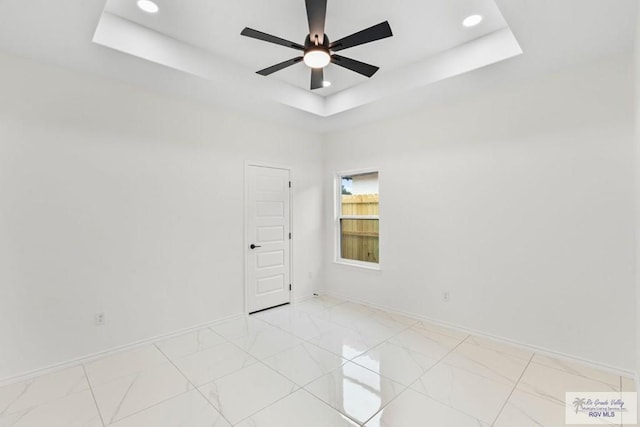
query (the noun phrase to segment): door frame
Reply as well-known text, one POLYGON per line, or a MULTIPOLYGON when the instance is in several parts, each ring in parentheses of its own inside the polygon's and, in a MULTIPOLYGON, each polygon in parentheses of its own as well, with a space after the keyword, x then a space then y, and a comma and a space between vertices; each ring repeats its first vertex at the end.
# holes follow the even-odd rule
MULTIPOLYGON (((248 282, 248 239, 248 193, 249 187, 248 172, 250 167, 261 167, 286 170, 289 172, 289 180, 293 183, 293 170, 290 166, 276 163, 257 161, 251 161, 245 160, 244 165, 244 195, 243 200, 244 204, 243 208, 244 212, 243 217, 244 222, 243 227, 244 231, 243 236, 244 279, 244 314, 249 315, 248 300, 249 285, 248 282)), ((289 192, 289 231, 293 234, 294 219, 293 218, 293 184, 289 192)), ((293 268, 293 239, 289 239, 289 278, 292 285, 294 283, 293 268)), ((289 294, 289 304, 293 303, 293 287, 289 294)))

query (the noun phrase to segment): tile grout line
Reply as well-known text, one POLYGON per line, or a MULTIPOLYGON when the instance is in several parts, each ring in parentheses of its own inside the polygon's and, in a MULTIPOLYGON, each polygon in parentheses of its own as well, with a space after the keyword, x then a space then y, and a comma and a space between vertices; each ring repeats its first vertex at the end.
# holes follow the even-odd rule
POLYGON ((176 395, 161 400, 149 406, 142 409, 136 411, 123 417, 118 419, 107 425, 104 427, 108 427, 121 422, 122 421, 137 415, 141 414, 141 413, 161 405, 176 398, 180 397, 190 392, 192 390, 188 390, 190 391, 183 392, 176 395))
POLYGON ((85 379, 88 385, 97 411, 102 425, 106 427, 106 425, 103 417, 97 402, 93 388, 89 380, 87 373, 86 368, 84 364, 81 364, 85 377, 85 379))
MULTIPOLYGON (((350 420, 356 422, 354 420, 339 411, 326 402, 316 396, 312 393, 308 391, 305 387, 318 379, 342 367, 351 360, 345 358, 312 343, 310 340, 317 336, 307 339, 298 336, 276 324, 270 322, 259 317, 255 318, 269 326, 275 328, 292 336, 301 341, 300 343, 282 350, 263 359, 256 359, 261 364, 295 385, 296 389, 290 393, 280 398, 239 421, 239 423, 266 409, 297 392, 302 391, 308 394, 312 397, 339 414, 345 416, 350 420), (275 369, 264 362, 264 360, 284 353, 302 344, 308 344, 313 346, 334 356, 339 357, 344 361, 341 365, 318 377, 301 386, 290 379, 275 369)), ((312 313, 305 312, 304 310, 297 310, 292 305, 291 309, 310 317, 328 322, 339 327, 344 327, 336 323, 313 316, 312 313)), ((340 305, 338 304, 331 307, 340 305)))
POLYGON ((294 390, 281 397, 264 407, 259 409, 258 410, 239 420, 236 424, 237 425, 246 420, 250 418, 275 404, 281 401, 295 393, 303 389, 302 387, 285 377, 281 374, 259 360, 258 362, 263 364, 264 366, 273 371, 284 378, 288 381, 295 385, 295 389, 294 390))
MULTIPOLYGON (((295 337, 301 341, 301 343, 283 350, 273 355, 266 358, 267 359, 281 354, 299 345, 308 344, 341 359, 343 361, 339 366, 324 373, 319 377, 313 379, 302 386, 297 384, 270 366, 265 363, 264 360, 257 360, 268 368, 272 370, 294 384, 298 389, 277 400, 253 414, 240 421, 243 421, 275 404, 280 401, 301 390, 331 409, 359 425, 359 423, 341 412, 323 400, 319 398, 305 388, 307 386, 318 379, 335 371, 341 368, 347 363, 360 356, 360 354, 351 359, 347 359, 343 357, 312 343, 310 340, 322 335, 324 332, 316 336, 309 338, 303 338, 283 328, 278 324, 274 324, 261 318, 256 318, 271 327, 276 328, 295 337)), ((329 320, 314 316, 314 313, 310 313, 303 310, 296 310, 294 306, 290 308, 299 313, 304 314, 314 319, 321 320, 341 328, 347 328, 329 320)), ((331 307, 336 307, 341 304, 338 304, 331 307)), ((362 368, 369 370, 363 366, 362 368)))
MULTIPOLYGON (((269 356, 260 358, 256 357, 230 339, 218 333, 211 325, 199 329, 204 330, 209 330, 224 341, 209 348, 228 343, 255 360, 248 365, 206 383, 201 386, 215 382, 222 378, 232 375, 243 369, 258 363, 293 384, 292 391, 278 399, 238 421, 239 424, 296 393, 301 391, 312 397, 316 401, 318 400, 335 412, 343 416, 358 425, 363 426, 368 423, 408 390, 421 380, 423 376, 437 366, 444 363, 445 359, 462 345, 470 341, 475 336, 469 333, 428 368, 422 371, 416 380, 406 386, 373 370, 359 364, 354 361, 376 348, 388 344, 409 349, 400 344, 392 342, 394 338, 405 332, 429 322, 408 318, 415 321, 407 325, 403 322, 395 321, 398 325, 402 327, 386 338, 363 351, 348 359, 312 342, 317 337, 331 331, 326 331, 312 337, 304 338, 284 328, 288 326, 289 322, 283 322, 272 323, 259 317, 255 317, 244 314, 237 319, 254 319, 266 327, 281 331, 296 339, 297 343, 269 356), (348 362, 389 380, 401 386, 399 392, 370 417, 361 423, 344 414, 338 409, 316 396, 305 388, 307 386, 318 379, 342 368, 348 362), (320 350, 339 358, 343 362, 338 366, 301 386, 264 362, 268 359, 280 355, 302 345, 309 345, 320 350)), ((293 312, 300 313, 312 320, 317 320, 351 332, 360 337, 365 336, 372 338, 367 334, 368 328, 352 329, 352 325, 346 326, 323 317, 323 313, 341 306, 343 304, 335 304, 320 311, 308 312, 297 308, 293 304, 289 309, 293 312)), ((116 424, 123 420, 141 413, 191 392, 192 390, 188 390, 183 393, 170 397, 119 419, 107 425, 99 408, 94 390, 88 377, 85 363, 80 363, 97 411, 103 426, 116 424)), ((161 341, 151 343, 165 358, 205 400, 219 415, 221 419, 232 425, 222 412, 216 408, 200 389, 185 374, 177 365, 160 347, 161 341)), ((490 426, 494 426, 500 417, 527 371, 534 364, 533 360, 537 353, 533 352, 524 368, 490 426)), ((375 316, 376 312, 363 312, 357 311, 357 318, 369 319, 375 316)), ((374 327, 380 326, 383 330, 392 328, 378 319, 374 327)), ((617 382, 621 393, 623 390, 623 377, 619 375, 617 382)), ((412 389, 421 395, 438 402, 438 400, 412 389)), ((543 365, 546 367, 564 372, 566 371, 556 367, 543 365)), ((293 319, 292 325, 300 326, 298 319, 293 319)), ((450 336, 446 333, 431 331, 437 335, 450 336)), ((569 372, 574 375, 589 378, 582 374, 569 372)), ((457 412, 471 416, 463 411, 453 408, 457 412)), ((197 351, 193 354, 210 349, 205 348, 197 351)), ((275 322, 280 318, 276 317, 270 319, 275 322)), ((383 313, 387 311, 380 309, 374 309, 383 313)), ((177 357, 176 363, 183 357, 177 357)), ((341 316, 337 320, 344 320, 341 316)), ((415 353, 422 354, 420 351, 415 353)), ((374 342, 378 340, 370 340, 374 342)))
POLYGON ((496 423, 502 413, 502 412, 508 403, 514 392, 530 365, 536 353, 534 352, 530 357, 528 362, 518 379, 515 383, 510 393, 498 412, 491 425, 492 427, 496 423))
MULTIPOLYGON (((380 412, 389 405, 414 384, 425 374, 434 367, 440 363, 450 354, 471 337, 471 334, 465 334, 465 337, 440 358, 439 358, 435 364, 423 372, 418 379, 406 386, 366 367, 360 365, 356 362, 353 361, 365 354, 369 351, 386 343, 397 345, 389 342, 390 340, 404 332, 411 329, 422 322, 416 319, 414 322, 397 331, 396 333, 383 340, 359 354, 350 359, 346 359, 341 355, 337 355, 329 350, 329 352, 347 361, 335 369, 330 370, 327 374, 323 374, 321 377, 339 369, 347 363, 352 363, 369 371, 380 376, 403 386, 402 390, 381 408, 377 411, 363 423, 359 425, 363 426, 372 419, 380 412)), ((274 324, 258 317, 257 319, 271 326, 279 329, 296 337, 305 342, 327 351, 327 350, 310 342, 310 339, 301 338, 290 332, 284 329, 277 324, 274 324)), ((341 328, 347 329, 353 332, 360 334, 357 330, 354 330, 346 326, 341 325, 330 320, 315 316, 316 313, 311 313, 303 311, 302 312, 310 317, 325 321, 341 328)), ((304 386, 299 388, 302 389, 316 397, 317 397, 308 391, 305 387, 318 379, 315 379, 304 386)), ((372 317, 374 313, 364 315, 365 318, 372 317)), ((289 349, 276 353, 280 354, 289 349)), ((437 333, 440 335, 448 336, 449 335, 437 333)), ((329 405, 332 409, 337 410, 337 409, 329 405)), ((300 311, 292 307, 293 310, 300 311)), ((353 421, 358 422, 346 416, 353 421)), ((466 414, 460 410, 459 412, 466 414)), ((384 310, 379 310, 384 312, 384 310)), ((339 410, 338 412, 342 414, 339 410)))
MULTIPOLYGON (((316 379, 303 386, 299 385, 264 362, 267 359, 283 353, 292 349, 299 345, 308 344, 319 349, 332 354, 344 361, 341 365, 336 368, 330 370, 329 373, 339 369, 346 363, 352 363, 376 374, 383 378, 387 377, 355 362, 355 360, 370 351, 387 343, 400 346, 391 342, 394 338, 408 330, 420 325, 424 321, 416 320, 409 325, 403 324, 403 327, 388 337, 363 352, 358 354, 349 360, 310 341, 325 332, 310 338, 303 338, 285 329, 279 324, 270 322, 258 317, 251 317, 245 314, 244 318, 252 318, 259 321, 266 326, 275 328, 297 339, 298 343, 270 356, 262 358, 257 358, 234 342, 216 332, 211 325, 201 328, 209 330, 220 337, 226 342, 252 357, 256 362, 250 364, 249 366, 259 362, 267 368, 285 379, 294 385, 293 391, 280 398, 239 421, 241 422, 263 411, 295 393, 302 390, 316 400, 320 400, 323 404, 339 414, 344 415, 337 409, 304 388, 316 379)), ((362 426, 369 422, 405 392, 415 384, 428 372, 441 363, 447 363, 442 361, 453 352, 461 345, 469 340, 474 335, 468 335, 453 347, 434 364, 422 372, 418 378, 406 386, 394 380, 390 380, 402 386, 401 391, 363 423, 352 419, 348 415, 347 418, 362 426)), ((321 317, 322 313, 340 306, 345 302, 321 309, 323 310, 317 312, 308 312, 304 310, 297 309, 293 304, 290 309, 305 315, 312 319, 319 320, 350 331, 356 334, 364 336, 366 334, 357 329, 352 329, 353 325, 349 326, 345 326, 328 319, 321 317)), ((210 401, 204 394, 159 347, 160 341, 151 343, 186 380, 225 421, 230 422, 210 401)), ((528 362, 521 374, 491 425, 495 424, 512 396, 527 370, 530 366, 535 355, 535 351, 530 357, 528 362)), ((187 391, 163 400, 115 421, 116 424, 125 419, 141 413, 192 391, 192 389, 187 391)), ((86 367, 84 363, 79 363, 82 367, 85 377, 94 401, 94 403, 103 426, 107 426, 103 418, 92 386, 87 375, 86 367)), ((375 313, 358 312, 358 317, 371 318, 375 313)), ((619 390, 622 391, 623 387, 622 377, 618 375, 619 390)), ((247 367, 244 367, 222 377, 230 375, 247 367)), ((438 332, 433 332, 439 335, 448 335, 438 332)), ((384 313, 387 311, 380 309, 375 309, 384 313)), ((220 378, 206 383, 216 382, 220 378)), ((322 374, 319 378, 328 374, 322 374)), ((381 326, 387 326, 382 323, 381 326)), ((457 410, 462 413, 466 413, 465 412, 457 410)))
MULTIPOLYGON (((239 423, 287 397, 303 388, 269 366, 261 360, 251 354, 230 340, 213 330, 213 332, 222 337, 225 341, 257 361, 239 369, 208 382, 204 385, 216 382, 220 379, 236 373, 245 368, 258 364, 262 364, 262 365, 293 384, 295 389, 291 392, 242 419, 237 422, 239 423)), ((180 369, 156 344, 154 344, 160 353, 168 360, 205 400, 212 407, 219 413, 221 417, 231 425, 234 425, 224 415, 221 410, 217 409, 202 392, 180 369)), ((274 326, 267 322, 259 319, 268 326, 274 326)), ((283 352, 291 348, 283 350, 283 352)))
MULTIPOLYGON (((264 323, 268 326, 273 327, 292 336, 301 341, 300 343, 276 353, 263 359, 255 359, 261 364, 284 378, 296 386, 295 390, 289 393, 237 422, 240 423, 261 412, 284 399, 299 391, 303 391, 330 408, 342 415, 344 415, 333 407, 304 388, 304 387, 317 379, 318 378, 313 379, 303 386, 299 385, 275 369, 265 363, 264 360, 281 354, 292 349, 302 344, 309 344, 314 346, 335 356, 340 357, 312 343, 307 339, 302 338, 284 329, 278 325, 275 325, 259 317, 258 318, 254 318, 264 323)), ((338 369, 350 360, 348 360, 341 357, 341 359, 346 361, 336 368, 329 371, 330 372, 338 369)), ((296 311, 301 312, 312 318, 311 314, 301 311, 296 310, 296 311)), ((296 309, 291 306, 292 311, 296 309)), ((324 373, 319 378, 325 375, 324 373)))
MULTIPOLYGON (((361 424, 341 412, 323 400, 319 398, 312 393, 308 391, 305 387, 316 380, 317 378, 310 381, 304 386, 300 386, 270 366, 264 363, 264 359, 258 359, 256 358, 261 364, 281 376, 295 385, 296 389, 290 393, 280 398, 250 415, 238 421, 238 424, 261 412, 296 393, 301 391, 307 394, 312 398, 337 413, 360 426, 365 424, 361 424)), ((340 358, 345 361, 338 367, 331 370, 326 374, 321 375, 319 378, 342 367, 351 360, 345 358, 316 345, 312 343, 307 339, 302 338, 280 327, 260 318, 256 318, 269 326, 274 327, 293 336, 303 342, 302 343, 286 349, 266 358, 265 359, 281 354, 303 343, 306 343, 318 348, 340 358)), ((342 326, 328 320, 320 319, 328 322, 340 327, 342 326)), ((311 313, 295 310, 312 317, 311 313)))
MULTIPOLYGON (((300 327, 300 322, 296 318, 292 323, 286 322, 281 322, 278 317, 268 317, 271 321, 245 314, 237 318, 254 319, 266 327, 281 331, 296 339, 296 344, 269 356, 260 358, 256 357, 230 339, 221 335, 211 326, 205 326, 199 330, 210 330, 224 341, 211 347, 213 348, 226 342, 246 354, 253 358, 254 362, 248 365, 206 383, 204 384, 214 383, 221 378, 231 375, 247 367, 258 363, 282 377, 293 384, 292 391, 242 419, 238 423, 243 422, 260 413, 297 392, 303 392, 310 396, 316 401, 320 401, 334 412, 343 416, 358 425, 363 426, 368 423, 409 389, 419 382, 421 378, 438 365, 448 363, 443 360, 465 343, 476 344, 471 341, 473 334, 468 334, 430 367, 422 371, 416 380, 406 386, 373 370, 359 364, 355 360, 373 350, 386 344, 407 348, 398 343, 392 342, 394 338, 405 332, 419 327, 423 323, 430 323, 426 321, 416 320, 407 325, 403 322, 396 321, 401 328, 388 337, 363 351, 348 359, 312 342, 317 337, 329 332, 328 330, 312 337, 304 338, 284 328, 292 324, 300 327), (351 363, 400 385, 398 394, 392 398, 369 418, 362 422, 353 419, 307 390, 305 387, 320 378, 342 368, 346 363, 351 363), (339 358, 343 361, 340 366, 334 368, 301 386, 274 368, 265 363, 266 360, 291 350, 302 345, 309 345, 339 358)), ((343 304, 336 304, 318 311, 310 312, 298 309, 294 305, 290 306, 289 310, 303 315, 312 321, 317 320, 351 332, 360 337, 364 336, 371 337, 367 333, 369 329, 360 327, 360 323, 354 323, 358 328, 352 329, 353 325, 346 326, 323 317, 323 313, 341 306, 343 304)), ((119 419, 107 425, 102 417, 93 388, 89 380, 85 364, 81 363, 84 374, 102 425, 106 427, 118 423, 123 420, 141 413, 191 392, 190 390, 168 398, 119 419)), ((151 343, 167 360, 205 400, 219 415, 221 420, 230 421, 211 402, 205 395, 185 374, 176 364, 182 357, 175 358, 176 363, 160 348, 163 340, 151 343)), ((496 424, 528 369, 538 363, 533 361, 537 353, 533 352, 524 368, 490 426, 496 424)), ((353 314, 357 315, 357 319, 367 319, 371 318, 375 321, 376 312, 362 312, 358 311, 353 314)), ((548 368, 586 378, 591 378, 579 373, 570 372, 554 366, 542 365, 548 368)), ((612 383, 618 383, 619 391, 623 392, 623 377, 618 374, 618 380, 612 383)), ((372 327, 392 328, 379 319, 372 327)), ((438 335, 451 336, 443 332, 430 331, 438 335)), ((453 408, 457 412, 471 416, 460 410, 453 408)), ((413 390, 421 395, 426 396, 421 391, 413 390)), ((383 313, 387 311, 382 309, 375 309, 383 313)), ((209 349, 205 348, 196 351, 195 353, 209 349)), ((426 397, 435 401, 440 402, 427 395, 426 397)), ((292 330, 299 330, 295 328, 288 328, 292 330)), ((345 319, 338 317, 340 321, 345 319)))
POLYGON ((344 414, 339 411, 326 402, 316 396, 302 387, 294 383, 298 388, 294 391, 280 398, 268 405, 240 420, 235 424, 238 425, 248 419, 272 406, 298 392, 303 392, 307 394, 312 398, 320 402, 331 410, 345 417, 349 420, 354 422, 359 425, 356 421, 344 414))
MULTIPOLYGON (((178 367, 160 348, 157 344, 153 344, 157 349, 169 362, 186 380, 202 397, 208 405, 209 405, 226 421, 231 425, 233 425, 223 414, 220 410, 213 405, 202 392, 178 367)), ((167 401, 176 397, 175 396, 171 398, 159 403, 154 406, 167 401)), ((183 394, 189 393, 192 390, 189 390, 183 394)))
MULTIPOLYGON (((311 342, 311 340, 316 338, 326 333, 332 331, 326 331, 319 334, 310 338, 303 338, 283 328, 279 325, 272 323, 260 318, 255 318, 271 327, 273 327, 290 335, 301 341, 301 343, 288 348, 278 352, 273 355, 269 356, 268 358, 276 356, 281 354, 303 343, 306 343, 321 349, 341 358, 347 361, 351 361, 353 359, 347 359, 342 356, 337 354, 311 342)), ((347 327, 341 325, 332 321, 313 316, 314 313, 309 313, 302 310, 296 310, 293 306, 291 309, 299 312, 317 320, 325 321, 334 325, 338 328, 348 329, 353 332, 357 332, 347 327)), ((362 354, 359 354, 353 358, 358 357, 362 354)), ((341 305, 339 304, 334 306, 341 305)))
MULTIPOLYGON (((226 377, 236 373, 241 370, 249 367, 260 362, 260 360, 238 345, 225 337, 223 337, 226 341, 225 343, 221 343, 217 345, 227 344, 231 345, 243 353, 244 353, 256 361, 233 371, 220 376, 214 379, 203 384, 204 385, 209 384, 218 380, 226 377)), ((186 375, 174 364, 179 371, 186 377, 186 375)), ((191 355, 201 352, 198 351, 191 355)), ((192 356, 188 355, 184 357, 192 356)), ((210 348, 215 348, 215 346, 210 348)), ((165 355, 165 357, 169 357, 165 355)))
MULTIPOLYGON (((502 381, 490 376, 483 373, 478 372, 468 368, 454 365, 447 362, 443 362, 451 367, 472 375, 477 376, 489 381, 496 383, 501 383, 502 381)), ((524 365, 525 369, 529 362, 531 356, 527 356, 527 358, 523 358, 515 356, 508 354, 502 354, 501 356, 512 361, 524 361, 527 363, 524 365)), ((466 344, 475 347, 481 348, 485 350, 494 351, 499 352, 481 344, 477 344, 472 342, 466 342, 466 339, 465 340, 466 344)), ((510 383, 518 380, 511 379, 508 377, 503 377, 510 383)), ((483 367, 487 369, 492 369, 488 367, 481 364, 479 364, 483 367)), ((470 335, 466 338, 471 338, 474 335, 470 335)))
MULTIPOLYGON (((240 370, 258 363, 260 363, 269 369, 275 372, 279 375, 284 377, 287 380, 293 383, 296 387, 303 388, 270 366, 265 363, 264 364, 264 360, 274 357, 292 349, 303 343, 307 343, 307 341, 279 327, 269 323, 259 318, 254 318, 261 321, 267 325, 267 326, 275 328, 290 335, 295 338, 301 341, 301 342, 270 355, 261 359, 253 355, 232 341, 226 340, 232 345, 256 360, 256 362, 232 372, 224 375, 206 383, 207 384, 217 381, 219 379, 226 377, 235 373, 240 370)), ((244 338, 245 337, 241 337, 237 339, 244 338)))
MULTIPOLYGON (((302 389, 302 386, 300 386, 273 368, 268 365, 262 360, 255 357, 243 349, 231 342, 228 342, 233 345, 256 360, 256 362, 208 382, 204 384, 214 383, 220 379, 227 377, 236 373, 243 369, 247 368, 254 365, 260 364, 272 371, 294 385, 294 390, 273 402, 242 419, 237 422, 239 423, 271 406, 272 405, 284 399, 294 393, 302 389)), ((187 379, 211 406, 213 406, 196 385, 192 383, 187 379)), ((221 411, 214 407, 226 421, 233 425, 222 413, 221 411)), ((174 365, 181 373, 186 379, 186 375, 175 365, 174 365)), ((169 357, 165 355, 165 357, 169 357)))
MULTIPOLYGON (((406 327, 398 332, 394 335, 377 344, 366 351, 356 356, 348 361, 371 371, 383 377, 398 383, 398 382, 387 377, 364 366, 360 365, 356 362, 354 360, 362 356, 373 349, 378 347, 384 344, 389 344, 403 348, 405 348, 397 344, 390 342, 391 339, 403 333, 408 330, 413 328, 419 321, 406 327)), ((422 372, 421 376, 431 369, 447 356, 466 340, 469 337, 467 336, 450 350, 443 356, 432 366, 426 370, 422 372)), ((422 355, 428 357, 428 355, 425 355, 417 351, 414 352, 422 355)), ((408 385, 407 388, 414 384, 417 380, 408 385)), ((371 418, 366 421, 368 422, 371 418)))
POLYGON ((183 392, 178 394, 161 400, 149 406, 134 412, 116 420, 109 424, 106 424, 105 427, 108 427, 139 414, 148 410, 156 407, 178 397, 180 397, 190 392, 192 390, 187 390, 189 391, 183 392))
MULTIPOLYGON (((154 404, 139 410, 108 424, 105 421, 99 407, 93 387, 87 374, 85 363, 79 363, 74 366, 77 367, 81 367, 89 390, 102 426, 106 427, 113 424, 136 415, 140 413, 162 404, 177 397, 181 396, 191 391, 191 390, 179 394, 160 401, 154 404)), ((199 392, 208 404, 212 406, 220 415, 224 419, 228 422, 228 421, 221 412, 216 409, 202 393, 173 362, 158 346, 159 343, 183 335, 183 333, 164 340, 156 342, 151 342, 147 344, 156 348, 167 360, 170 364, 176 368, 178 372, 182 375, 193 388, 199 392)), ((265 364, 259 359, 253 356, 226 337, 222 336, 213 329, 213 324, 199 328, 212 331, 215 334, 221 337, 224 341, 222 344, 226 342, 237 348, 244 353, 246 353, 256 361, 255 363, 260 362, 266 367, 271 370, 274 369, 265 364)), ((282 377, 291 382, 296 388, 294 392, 302 388, 285 377, 282 377)), ((103 356, 90 361, 93 362, 91 363, 104 359, 109 356, 103 356)), ((114 351, 112 355, 125 353, 127 351, 114 351)), ((274 326, 260 319, 259 320, 267 326, 274 326)), ((38 379, 40 377, 35 377, 28 381, 32 382, 38 379)), ((214 323, 225 323, 226 322, 223 321, 214 323)), ((19 382, 9 384, 9 385, 21 383, 19 382)), ((144 345, 140 345, 139 348, 145 347, 144 345)), ((283 375, 276 371, 277 375, 283 375)), ((57 372, 61 372, 64 370, 56 371, 57 372)))
MULTIPOLYGON (((422 372, 419 377, 408 385, 404 387, 404 389, 377 411, 361 425, 363 427, 370 421, 404 393, 411 388, 414 384, 418 382, 422 376, 423 376, 437 365, 467 340, 471 336, 467 334, 468 335, 457 344, 453 347, 434 364, 430 367, 422 372)), ((416 324, 414 324, 404 329, 394 336, 394 337, 407 330, 413 327, 416 324)), ((393 337, 391 337, 383 342, 386 342, 393 337)), ((415 352, 421 354, 423 353, 417 352, 415 352)), ((381 377, 383 376, 379 374, 381 377)), ((427 398, 431 398, 427 396, 427 398)))
MULTIPOLYGON (((467 340, 474 335, 469 334, 469 335, 446 355, 439 359, 437 363, 430 367, 421 377, 441 363, 449 366, 455 369, 459 369, 464 371, 473 375, 479 376, 493 382, 499 382, 483 376, 463 368, 458 368, 454 366, 446 364, 448 363, 443 361, 447 356, 455 351, 460 345, 464 344, 467 340)), ((486 422, 477 417, 477 416, 458 408, 451 406, 451 404, 440 400, 434 397, 429 396, 417 390, 414 390, 415 392, 420 394, 435 402, 439 403, 448 407, 452 410, 456 412, 472 418, 486 425, 486 422)), ((533 356, 533 353, 524 369, 526 369, 533 356)), ((413 382, 412 385, 418 382, 420 378, 419 378, 413 382)), ((476 345, 472 343, 468 343, 471 345, 476 345)), ((519 378, 516 382, 516 385, 519 380, 519 378)))
POLYGON ((36 369, 25 373, 10 377, 0 379, 0 388, 11 386, 18 384, 30 382, 39 378, 63 372, 68 370, 86 365, 89 365, 112 356, 138 350, 147 346, 173 339, 189 333, 204 329, 210 329, 214 326, 246 316, 245 314, 237 314, 220 319, 215 320, 166 334, 138 341, 102 351, 97 353, 77 358, 70 361, 57 363, 51 366, 36 369))
MULTIPOLYGON (((301 389, 315 398, 319 400, 332 409, 345 416, 350 420, 361 426, 363 426, 374 417, 385 407, 393 401, 409 387, 376 372, 366 367, 357 364, 354 360, 371 350, 387 342, 394 337, 402 333, 421 322, 417 321, 406 326, 391 336, 378 343, 365 351, 357 355, 350 359, 346 359, 342 355, 338 355, 317 345, 312 343, 310 340, 314 338, 306 339, 295 337, 300 339, 304 342, 319 348, 332 354, 346 361, 336 368, 332 369, 327 373, 311 381, 304 386, 301 386, 297 391, 301 389), (382 408, 377 411, 370 417, 361 424, 347 415, 341 412, 329 404, 308 391, 305 387, 320 378, 343 367, 347 363, 353 363, 357 366, 367 370, 373 373, 403 386, 404 388, 382 408)), ((328 322, 341 328, 348 329, 353 332, 360 333, 346 326, 341 325, 330 320, 314 316, 315 313, 310 313, 303 311, 302 312, 310 317, 328 322)), ((275 325, 265 320, 258 318, 260 320, 268 324, 294 336, 295 335, 277 325, 275 325)), ((467 336, 450 351, 452 351, 469 337, 467 336)), ((368 318, 374 314, 370 314, 363 316, 368 318)), ((288 350, 283 350, 280 354, 288 350)), ((337 307, 339 304, 331 307, 337 307)), ((293 306, 292 309, 296 310, 293 306)))

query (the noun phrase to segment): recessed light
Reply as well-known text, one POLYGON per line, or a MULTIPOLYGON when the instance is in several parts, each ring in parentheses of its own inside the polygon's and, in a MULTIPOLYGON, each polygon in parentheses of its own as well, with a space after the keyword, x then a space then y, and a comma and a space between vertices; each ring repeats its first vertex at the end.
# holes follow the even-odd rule
POLYGON ((465 18, 462 23, 464 27, 473 27, 479 24, 483 19, 484 18, 480 15, 475 14, 477 15, 471 15, 465 18))
POLYGON ((159 9, 158 5, 154 2, 150 0, 138 0, 137 2, 137 6, 142 10, 145 12, 153 14, 158 13, 159 9))
POLYGON ((331 86, 331 82, 326 80, 322 82, 322 86, 325 87, 329 87, 331 86))

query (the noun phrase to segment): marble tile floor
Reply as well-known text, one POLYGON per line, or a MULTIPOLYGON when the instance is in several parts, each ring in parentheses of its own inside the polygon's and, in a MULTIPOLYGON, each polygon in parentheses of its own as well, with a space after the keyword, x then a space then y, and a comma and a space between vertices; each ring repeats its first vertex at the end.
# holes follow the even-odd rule
POLYGON ((370 427, 541 427, 564 427, 564 391, 635 391, 633 380, 563 360, 558 360, 504 344, 350 302, 327 297, 317 297, 307 301, 224 322, 160 342, 111 355, 89 363, 0 388, 0 427, 299 427, 365 426, 370 427))

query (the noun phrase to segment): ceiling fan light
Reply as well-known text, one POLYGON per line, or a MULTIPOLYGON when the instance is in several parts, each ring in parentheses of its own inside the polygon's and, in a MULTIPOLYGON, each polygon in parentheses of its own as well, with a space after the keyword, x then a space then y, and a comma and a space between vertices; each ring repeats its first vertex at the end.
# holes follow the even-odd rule
POLYGON ((329 64, 331 60, 330 54, 326 50, 320 49, 311 49, 304 54, 304 63, 311 68, 323 68, 329 64))

